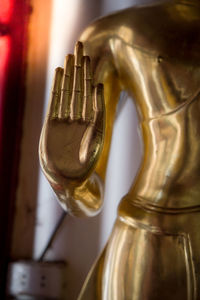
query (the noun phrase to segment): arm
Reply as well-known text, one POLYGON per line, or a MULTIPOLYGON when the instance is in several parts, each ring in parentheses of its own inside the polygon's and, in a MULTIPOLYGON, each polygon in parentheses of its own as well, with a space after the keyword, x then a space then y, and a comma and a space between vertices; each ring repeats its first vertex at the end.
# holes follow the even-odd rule
MULTIPOLYGON (((105 104, 108 117, 105 123, 105 110, 103 100, 103 92, 102 85, 97 85, 93 86, 90 71, 90 61, 88 56, 82 56, 82 44, 78 42, 75 52, 75 56, 67 56, 64 69, 58 68, 56 71, 55 79, 48 111, 43 128, 40 141, 40 157, 41 165, 46 176, 57 195, 62 206, 72 214, 78 216, 91 216, 96 214, 100 209, 102 205, 105 173, 110 143, 113 120, 114 120, 115 109, 119 93, 119 89, 116 83, 115 76, 104 69, 104 65, 96 61, 96 67, 102 75, 96 77, 97 82, 103 83, 105 88, 105 104), (112 88, 115 82, 115 89, 112 88)), ((93 68, 92 72, 95 77, 95 71, 93 68)), ((92 49, 88 45, 86 49, 92 49)))

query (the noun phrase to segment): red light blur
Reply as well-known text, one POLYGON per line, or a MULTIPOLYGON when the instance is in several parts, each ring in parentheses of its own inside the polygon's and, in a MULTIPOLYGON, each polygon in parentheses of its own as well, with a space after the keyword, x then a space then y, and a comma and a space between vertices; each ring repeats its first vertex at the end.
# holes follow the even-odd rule
POLYGON ((13 8, 13 0, 0 0, 0 22, 3 23, 8 23, 11 17, 13 8))
POLYGON ((7 69, 10 52, 11 40, 9 36, 3 36, 1 37, 0 38, 0 58, 1 56, 0 63, 0 131, 1 133, 2 126, 1 121, 2 123, 3 108, 3 104, 4 92, 5 84, 7 76, 7 69))

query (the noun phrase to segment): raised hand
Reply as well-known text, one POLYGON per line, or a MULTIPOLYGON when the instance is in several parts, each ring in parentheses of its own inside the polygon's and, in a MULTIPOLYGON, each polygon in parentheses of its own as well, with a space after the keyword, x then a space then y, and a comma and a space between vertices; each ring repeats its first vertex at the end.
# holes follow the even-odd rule
POLYGON ((90 58, 87 56, 83 56, 83 47, 82 43, 78 42, 75 48, 75 55, 68 55, 65 60, 64 69, 58 67, 56 70, 52 93, 47 114, 41 135, 39 151, 41 164, 44 172, 50 181, 56 181, 60 179, 76 179, 81 180, 86 178, 93 170, 103 144, 105 118, 103 96, 103 88, 102 83, 95 87, 92 85, 92 78, 90 68, 90 58))

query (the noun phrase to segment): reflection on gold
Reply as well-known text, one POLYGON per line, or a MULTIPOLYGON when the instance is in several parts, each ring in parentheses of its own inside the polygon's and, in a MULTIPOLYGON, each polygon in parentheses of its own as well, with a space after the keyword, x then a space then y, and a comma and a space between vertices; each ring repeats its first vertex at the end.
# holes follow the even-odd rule
POLYGON ((200 102, 200 5, 198 0, 184 2, 180 0, 153 5, 131 8, 96 21, 86 29, 75 49, 75 55, 67 56, 64 69, 57 68, 50 104, 40 140, 40 159, 43 170, 66 210, 76 216, 92 216, 101 209, 105 174, 116 107, 120 91, 126 89, 135 100, 139 116, 144 144, 143 160, 136 179, 128 193, 122 200, 118 209, 118 216, 106 248, 92 269, 79 296, 79 300, 87 299, 119 300, 126 299, 139 300, 200 299, 199 257, 200 241, 199 237, 200 217, 200 102))

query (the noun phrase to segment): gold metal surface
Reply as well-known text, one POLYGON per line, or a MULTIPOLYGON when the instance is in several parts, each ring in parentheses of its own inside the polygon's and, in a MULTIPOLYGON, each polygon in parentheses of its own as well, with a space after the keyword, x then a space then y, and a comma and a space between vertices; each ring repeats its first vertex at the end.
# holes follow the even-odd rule
POLYGON ((67 56, 64 69, 57 69, 49 108, 42 132, 40 144, 40 159, 43 170, 64 208, 74 215, 81 216, 91 216, 99 211, 102 204, 104 180, 117 101, 121 90, 127 90, 134 99, 138 112, 144 144, 143 160, 136 179, 128 193, 122 200, 119 206, 117 219, 106 247, 89 274, 80 294, 79 300, 101 299, 106 300, 183 300, 200 299, 200 141, 200 0, 178 0, 146 6, 133 7, 98 20, 85 30, 76 46, 75 55, 67 56), (103 93, 105 100, 104 110, 103 93))

